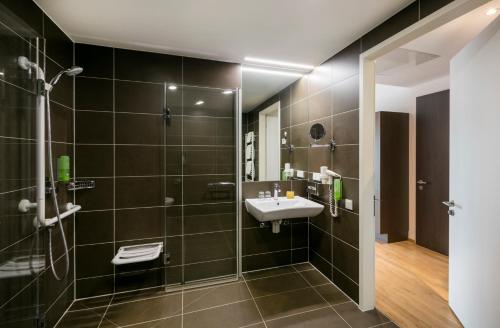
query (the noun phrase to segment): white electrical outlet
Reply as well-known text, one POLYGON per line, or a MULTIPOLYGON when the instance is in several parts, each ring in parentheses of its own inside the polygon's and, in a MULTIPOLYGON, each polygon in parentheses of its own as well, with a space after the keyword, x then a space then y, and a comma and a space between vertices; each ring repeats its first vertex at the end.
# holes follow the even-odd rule
POLYGON ((353 201, 349 199, 345 199, 344 202, 345 200, 345 208, 349 210, 353 210, 353 201))
POLYGON ((296 171, 297 177, 298 178, 304 178, 304 171, 300 170, 298 170, 296 171))

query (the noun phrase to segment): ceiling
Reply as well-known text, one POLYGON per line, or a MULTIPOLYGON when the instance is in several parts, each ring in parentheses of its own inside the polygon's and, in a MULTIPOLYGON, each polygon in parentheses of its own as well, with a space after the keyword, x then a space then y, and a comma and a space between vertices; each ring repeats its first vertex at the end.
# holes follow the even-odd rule
POLYGON ((494 8, 500 8, 500 0, 495 0, 453 21, 438 28, 383 56, 376 61, 377 69, 377 83, 407 87, 411 87, 449 74, 449 64, 451 59, 467 44, 485 28, 490 23, 499 15, 486 16, 487 9, 494 8))
MULTIPOLYGON (((414 0, 378 0, 374 1, 358 0, 256 0, 249 1, 235 0, 85 0, 66 0, 62 1, 44 0, 34 1, 76 42, 150 51, 242 63, 245 56, 249 56, 314 65, 318 65, 407 5, 414 0)), ((243 97, 247 109, 258 104, 293 81, 290 77, 275 77, 244 74, 243 97)))

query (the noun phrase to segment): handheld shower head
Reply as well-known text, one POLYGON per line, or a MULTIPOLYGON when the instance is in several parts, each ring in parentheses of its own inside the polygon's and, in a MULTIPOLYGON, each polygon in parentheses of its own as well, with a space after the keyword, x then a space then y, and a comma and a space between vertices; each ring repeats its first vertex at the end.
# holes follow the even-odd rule
POLYGON ((49 84, 52 86, 54 86, 59 80, 62 75, 73 76, 75 76, 79 74, 83 71, 83 68, 76 66, 72 66, 72 67, 62 71, 55 75, 51 80, 49 84))
POLYGON ((76 66, 72 66, 71 68, 66 70, 65 73, 68 76, 74 76, 79 74, 82 73, 83 69, 82 67, 76 66))

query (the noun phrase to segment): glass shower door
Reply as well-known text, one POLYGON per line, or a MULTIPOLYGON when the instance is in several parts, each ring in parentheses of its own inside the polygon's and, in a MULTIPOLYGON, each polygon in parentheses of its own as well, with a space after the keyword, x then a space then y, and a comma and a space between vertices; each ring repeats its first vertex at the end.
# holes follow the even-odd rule
MULTIPOLYGON (((213 279, 236 277, 237 271, 237 225, 236 143, 237 95, 236 90, 227 90, 189 86, 182 86, 182 110, 180 115, 171 115, 170 125, 166 123, 166 170, 179 169, 177 176, 166 176, 166 187, 167 197, 179 199, 166 209, 166 248, 170 255, 172 267, 167 267, 167 285, 177 282, 181 284, 209 281, 213 279), (175 165, 168 161, 180 161, 180 165, 175 165), (181 143, 169 145, 173 140, 181 143)), ((167 93, 167 108, 169 98, 167 93)))

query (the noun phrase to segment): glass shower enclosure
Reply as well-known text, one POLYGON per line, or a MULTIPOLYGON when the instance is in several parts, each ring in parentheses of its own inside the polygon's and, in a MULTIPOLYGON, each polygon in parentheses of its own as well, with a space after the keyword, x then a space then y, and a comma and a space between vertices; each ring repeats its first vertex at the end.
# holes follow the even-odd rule
POLYGON ((241 166, 238 165, 239 89, 225 89, 190 86, 169 85, 164 83, 164 110, 163 192, 165 201, 165 237, 164 241, 166 261, 165 272, 165 283, 167 287, 196 283, 209 283, 216 280, 237 278, 239 269, 239 253, 238 187, 237 178, 241 166))

